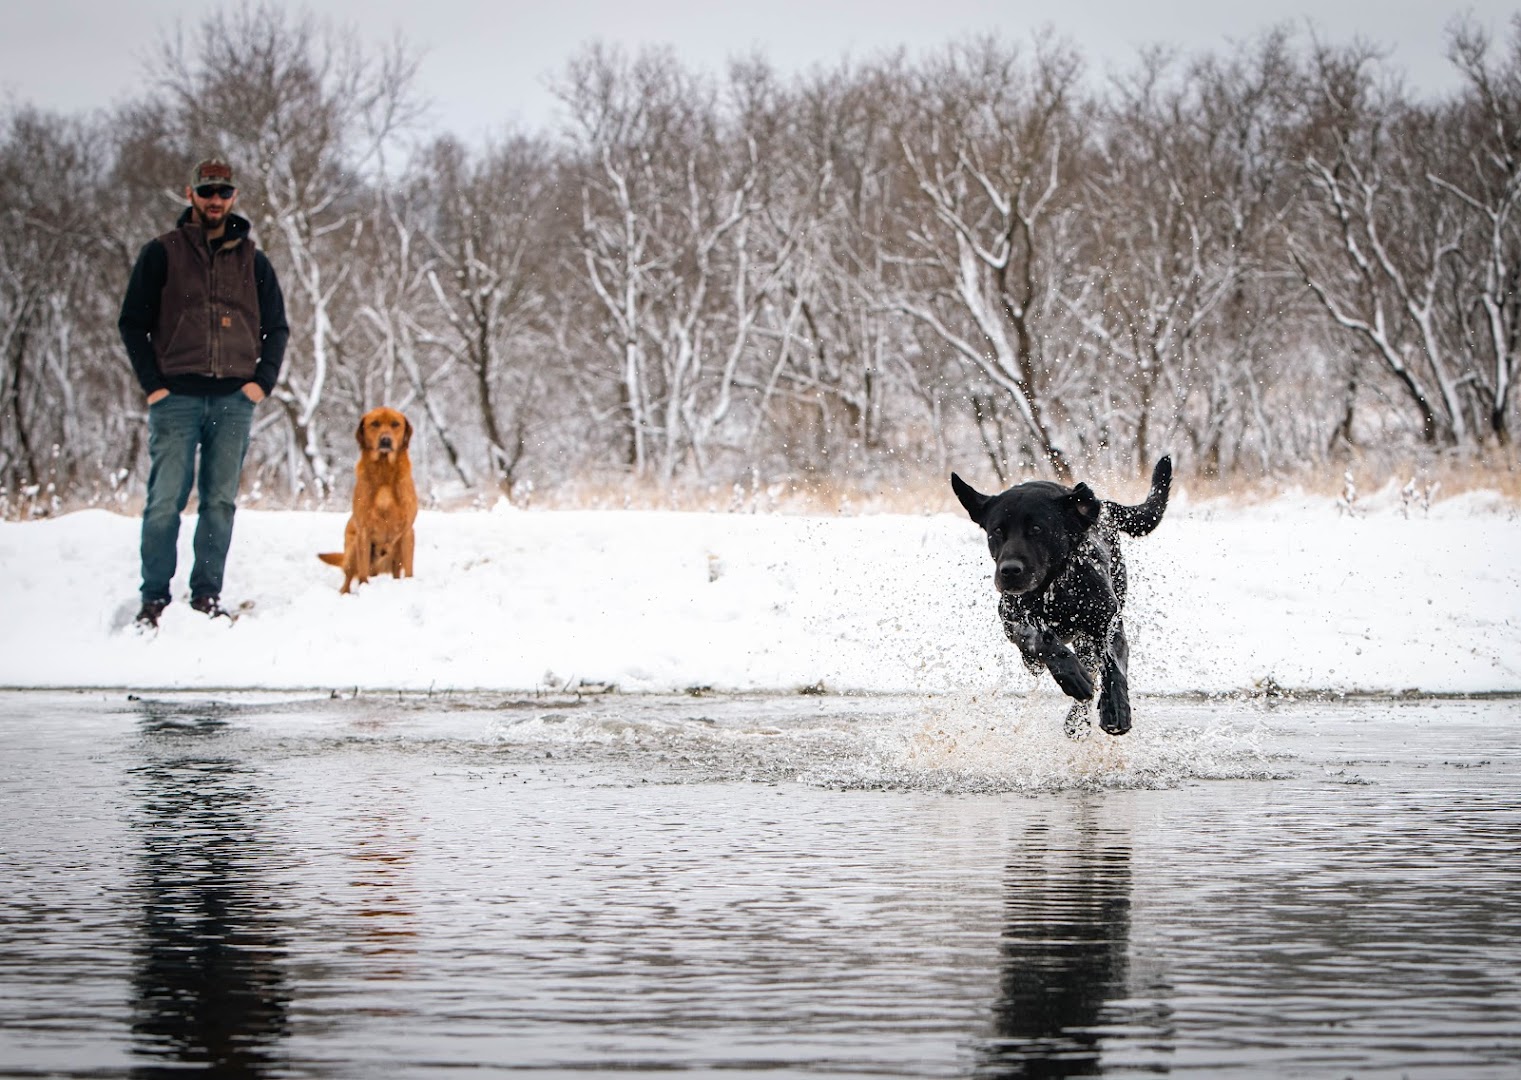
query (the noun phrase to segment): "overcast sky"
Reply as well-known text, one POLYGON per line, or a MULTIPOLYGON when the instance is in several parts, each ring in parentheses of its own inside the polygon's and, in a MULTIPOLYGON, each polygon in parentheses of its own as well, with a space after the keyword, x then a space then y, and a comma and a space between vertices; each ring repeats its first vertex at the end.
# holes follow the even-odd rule
MULTIPOLYGON (((1223 4, 1216 0, 1173 0, 1164 4, 1125 0, 1068 0, 1058 3, 1006 0, 771 0, 748 4, 667 0, 315 0, 287 5, 348 26, 378 45, 398 32, 421 54, 420 91, 433 101, 435 126, 473 141, 512 124, 536 130, 552 123, 554 105, 544 84, 585 41, 598 38, 634 49, 646 44, 669 44, 686 65, 719 73, 727 56, 759 50, 786 73, 850 58, 864 59, 901 45, 915 53, 973 33, 997 31, 1013 40, 1025 40, 1032 28, 1048 26, 1079 47, 1095 68, 1129 62, 1138 46, 1166 41, 1194 51, 1245 39, 1280 21, 1313 28, 1325 40, 1344 42, 1358 36, 1385 47, 1419 92, 1443 92, 1456 84, 1445 55, 1445 27, 1464 11, 1503 38, 1519 5, 1491 0, 1449 4, 1420 0, 1261 0, 1253 4, 1223 4)), ((0 38, 0 98, 73 113, 108 106, 135 95, 153 46, 179 24, 193 28, 213 6, 188 0, 0 0, 5 7, 0 38)))

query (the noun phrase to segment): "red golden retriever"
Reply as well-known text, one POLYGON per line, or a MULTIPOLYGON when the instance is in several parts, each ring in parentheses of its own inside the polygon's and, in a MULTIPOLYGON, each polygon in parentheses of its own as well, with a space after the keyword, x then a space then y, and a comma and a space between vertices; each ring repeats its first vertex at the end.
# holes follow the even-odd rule
POLYGON ((381 406, 365 414, 359 421, 356 436, 360 449, 350 518, 346 524, 343 553, 319 553, 320 560, 343 568, 345 577, 341 592, 349 593, 353 582, 366 583, 370 577, 389 572, 395 577, 413 577, 414 527, 418 506, 408 448, 414 428, 400 411, 381 406))

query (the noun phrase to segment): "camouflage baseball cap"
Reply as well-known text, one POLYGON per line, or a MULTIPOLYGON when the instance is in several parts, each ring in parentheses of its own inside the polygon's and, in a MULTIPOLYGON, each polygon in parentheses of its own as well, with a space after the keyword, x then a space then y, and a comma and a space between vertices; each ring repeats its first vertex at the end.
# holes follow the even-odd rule
POLYGON ((237 187, 232 167, 224 159, 212 157, 201 161, 191 170, 189 186, 193 189, 205 185, 225 185, 237 187))

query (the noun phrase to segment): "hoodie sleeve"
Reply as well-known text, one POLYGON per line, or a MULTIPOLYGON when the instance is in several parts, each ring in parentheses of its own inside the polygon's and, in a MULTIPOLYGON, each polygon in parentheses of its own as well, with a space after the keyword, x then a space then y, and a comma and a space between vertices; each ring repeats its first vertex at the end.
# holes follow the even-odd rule
POLYGON ((151 336, 158 314, 162 291, 167 278, 167 254, 161 242, 155 238, 143 246, 133 267, 118 320, 118 329, 138 381, 146 396, 166 386, 159 370, 151 336))
POLYGON ((256 251, 254 267, 260 314, 261 352, 254 378, 268 396, 272 393, 278 380, 289 335, 289 329, 282 292, 274 268, 262 251, 256 251))

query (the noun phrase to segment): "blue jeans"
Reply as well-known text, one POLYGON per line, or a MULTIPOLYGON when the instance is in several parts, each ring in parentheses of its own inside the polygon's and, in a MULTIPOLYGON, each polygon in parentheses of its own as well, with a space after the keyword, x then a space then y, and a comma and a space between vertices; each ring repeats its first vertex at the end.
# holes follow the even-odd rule
POLYGON ((199 515, 193 543, 194 564, 189 578, 191 597, 220 596, 226 557, 230 545, 242 465, 249 442, 255 405, 241 390, 227 395, 208 397, 172 393, 149 407, 149 444, 150 472, 141 533, 142 599, 169 601, 170 585, 176 569, 180 519, 196 477, 196 455, 199 448, 199 515))

